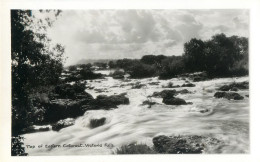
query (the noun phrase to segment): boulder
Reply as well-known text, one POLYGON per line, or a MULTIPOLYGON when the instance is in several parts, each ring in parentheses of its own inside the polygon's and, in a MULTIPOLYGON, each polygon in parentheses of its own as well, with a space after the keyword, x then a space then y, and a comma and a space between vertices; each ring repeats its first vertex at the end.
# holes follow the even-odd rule
POLYGON ((151 82, 147 84, 151 85, 159 85, 161 83, 159 82, 151 82))
POLYGON ((216 92, 214 95, 214 97, 219 98, 225 98, 229 100, 231 99, 236 100, 242 100, 245 98, 237 93, 231 92, 216 92))
POLYGON ((117 108, 118 105, 123 104, 129 104, 130 102, 129 103, 129 98, 125 97, 126 93, 121 93, 123 94, 115 95, 108 96, 106 95, 101 95, 97 96, 97 97, 92 105, 97 109, 102 109, 117 108))
POLYGON ((189 83, 185 84, 184 84, 180 87, 195 87, 195 84, 189 83))
POLYGON ((74 99, 76 100, 68 99, 60 99, 52 100, 44 106, 46 110, 45 114, 44 115, 44 121, 47 122, 54 122, 58 121, 62 119, 70 118, 74 118, 83 115, 86 110, 84 109, 83 105, 85 105, 92 104, 94 101, 94 99, 90 98, 85 98, 81 99, 74 99))
POLYGON ((52 130, 57 131, 61 130, 60 129, 68 127, 75 124, 75 119, 70 118, 66 118, 68 119, 61 120, 52 125, 52 130))
POLYGON ((170 97, 167 97, 163 98, 163 101, 161 101, 167 105, 187 105, 186 101, 180 98, 171 97, 170 99, 170 97))
POLYGON ((153 138, 154 149, 159 153, 174 154, 200 154, 209 146, 216 146, 221 144, 222 142, 215 138, 206 137, 202 136, 195 136, 197 135, 189 136, 177 136, 169 137, 164 135, 160 135, 153 138))
POLYGON ((101 126, 105 124, 106 119, 104 116, 103 118, 97 119, 91 119, 90 122, 90 126, 91 128, 95 128, 101 126))
POLYGON ((167 96, 172 96, 170 97, 175 96, 177 95, 177 91, 175 90, 164 90, 160 92, 154 92, 152 96, 153 97, 158 97, 163 98, 167 96))
POLYGON ((240 89, 249 89, 249 82, 245 82, 247 81, 243 82, 239 82, 237 83, 235 82, 228 85, 224 85, 219 88, 218 90, 223 91, 238 91, 240 89))
POLYGON ((216 146, 221 144, 224 143, 215 138, 206 137, 202 136, 195 136, 197 135, 189 136, 177 136, 169 137, 164 135, 160 135, 153 138, 153 142, 155 150, 156 151, 160 153, 173 154, 200 154, 209 146, 216 146))
POLYGON ((85 90, 86 88, 84 83, 80 83, 76 82, 76 83, 72 85, 70 84, 61 84, 56 86, 54 90, 55 95, 56 93, 55 99, 74 99, 89 98, 93 98, 90 94, 86 93, 85 90))
POLYGON ((147 85, 143 84, 140 84, 140 82, 136 82, 133 86, 132 84, 132 89, 139 89, 147 85))

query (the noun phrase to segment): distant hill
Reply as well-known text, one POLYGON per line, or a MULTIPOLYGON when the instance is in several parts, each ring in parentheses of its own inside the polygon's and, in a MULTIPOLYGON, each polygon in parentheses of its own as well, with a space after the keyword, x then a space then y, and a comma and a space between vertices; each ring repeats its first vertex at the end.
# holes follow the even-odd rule
POLYGON ((91 63, 92 64, 96 62, 104 63, 108 63, 110 61, 115 61, 112 59, 83 59, 79 61, 75 64, 86 64, 91 63))

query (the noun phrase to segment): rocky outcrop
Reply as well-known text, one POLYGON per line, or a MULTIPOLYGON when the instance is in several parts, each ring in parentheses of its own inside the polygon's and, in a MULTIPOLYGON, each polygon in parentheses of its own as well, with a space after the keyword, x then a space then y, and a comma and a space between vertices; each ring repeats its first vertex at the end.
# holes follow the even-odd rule
POLYGON ((71 126, 75 124, 75 119, 70 118, 66 118, 68 119, 61 120, 52 125, 52 130, 57 131, 58 131, 63 128, 65 128, 71 126))
POLYGON ((125 97, 126 93, 121 93, 123 94, 115 95, 108 96, 104 95, 99 95, 92 104, 92 106, 96 109, 102 109, 117 108, 118 105, 123 104, 128 104, 130 103, 129 98, 125 97))
POLYGON ((85 110, 83 106, 83 105, 92 104, 93 101, 94 103, 94 99, 90 98, 87 98, 83 99, 79 99, 75 100, 69 99, 61 99, 51 100, 49 103, 45 104, 45 108, 46 110, 45 114, 44 121, 49 122, 54 122, 58 121, 62 119, 70 118, 74 118, 80 116, 84 114, 85 110))
POLYGON ((154 149, 159 153, 174 154, 201 154, 209 146, 215 146, 221 144, 221 140, 220 142, 218 139, 207 137, 199 136, 193 135, 195 136, 177 136, 169 137, 164 135, 160 135, 153 138, 154 149))
POLYGON ((237 93, 231 92, 216 92, 214 95, 214 97, 219 98, 225 98, 229 100, 233 99, 234 100, 242 100, 245 98, 237 93))
POLYGON ((232 83, 228 85, 224 85, 222 86, 217 90, 224 91, 238 91, 240 89, 249 89, 249 82, 248 82, 244 81, 246 82, 232 83))

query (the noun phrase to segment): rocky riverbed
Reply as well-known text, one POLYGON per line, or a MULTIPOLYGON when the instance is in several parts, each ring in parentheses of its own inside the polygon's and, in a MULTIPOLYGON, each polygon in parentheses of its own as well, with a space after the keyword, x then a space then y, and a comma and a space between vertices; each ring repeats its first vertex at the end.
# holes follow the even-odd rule
MULTIPOLYGON (((52 104, 58 104, 59 109, 53 113, 51 120, 57 122, 51 126, 34 126, 37 128, 45 128, 44 131, 24 134, 25 140, 25 145, 35 146, 35 148, 25 147, 26 151, 31 155, 76 155, 99 154, 113 154, 117 148, 133 143, 145 144, 155 149, 159 153, 203 153, 207 154, 226 153, 249 153, 249 96, 248 77, 230 78, 225 78, 201 81, 187 78, 176 78, 165 80, 160 80, 156 77, 152 78, 138 79, 125 79, 122 77, 114 77, 106 76, 103 78, 84 82, 86 94, 82 94, 74 99, 66 99, 54 100, 52 104), (63 118, 58 118, 59 114, 63 114, 63 118), (68 114, 61 112, 68 110, 68 114), (170 141, 165 144, 161 141, 170 141), (87 99, 81 96, 88 96, 87 99)), ((109 71, 102 71, 103 74, 109 74, 109 71)))

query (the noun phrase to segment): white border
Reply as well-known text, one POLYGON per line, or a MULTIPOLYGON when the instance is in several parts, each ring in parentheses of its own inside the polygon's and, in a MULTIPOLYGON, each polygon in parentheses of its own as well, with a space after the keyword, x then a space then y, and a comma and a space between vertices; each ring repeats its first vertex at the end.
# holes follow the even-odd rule
POLYGON ((259 53, 260 43, 259 39, 260 37, 260 0, 177 0, 128 0, 130 1, 122 0, 47 0, 2 0, 0 10, 1 14, 0 25, 1 32, 0 49, 0 101, 0 142, 0 161, 7 162, 17 161, 21 162, 28 161, 36 162, 57 161, 78 161, 98 162, 117 161, 127 162, 138 161, 150 161, 154 162, 163 161, 173 161, 180 162, 184 161, 203 162, 210 162, 214 161, 219 162, 260 162, 259 150, 260 138, 259 130, 260 108, 258 101, 259 84, 260 84, 259 70, 260 52, 259 53), (241 155, 157 155, 103 155, 95 156, 91 155, 85 156, 54 156, 50 157, 46 156, 11 157, 10 139, 11 135, 11 77, 10 38, 10 9, 250 9, 250 154, 241 155))

